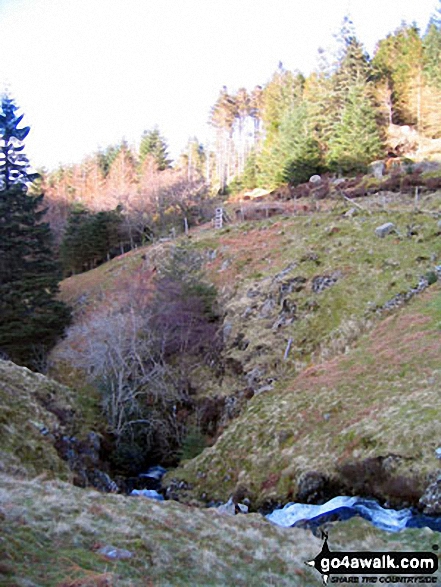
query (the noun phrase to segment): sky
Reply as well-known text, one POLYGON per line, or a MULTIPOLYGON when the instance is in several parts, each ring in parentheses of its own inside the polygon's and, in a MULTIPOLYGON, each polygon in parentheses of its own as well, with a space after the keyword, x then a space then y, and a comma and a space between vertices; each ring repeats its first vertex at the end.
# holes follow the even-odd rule
POLYGON ((143 131, 157 125, 169 144, 170 155, 176 159, 190 137, 195 136, 205 144, 209 139, 208 117, 223 85, 233 92, 241 87, 252 88, 266 83, 281 61, 286 69, 299 70, 306 75, 315 69, 319 47, 330 47, 345 15, 349 14, 355 26, 357 36, 372 56, 377 41, 398 28, 402 21, 416 22, 423 32, 438 4, 437 0, 292 0, 0 0, 0 33, 2 52, 0 63, 0 91, 8 90, 25 115, 24 122, 31 127, 25 151, 34 167, 52 169, 59 165, 79 162, 87 155, 124 139, 136 147, 143 131))

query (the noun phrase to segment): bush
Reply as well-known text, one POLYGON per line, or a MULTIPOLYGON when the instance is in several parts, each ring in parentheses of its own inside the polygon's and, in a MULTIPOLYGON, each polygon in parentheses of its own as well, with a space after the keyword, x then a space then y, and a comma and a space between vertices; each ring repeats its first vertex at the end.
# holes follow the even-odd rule
POLYGON ((102 408, 107 420, 110 432, 115 440, 116 451, 113 457, 114 464, 121 470, 127 458, 135 469, 147 462, 175 463, 181 447, 186 455, 200 449, 200 443, 194 430, 187 431, 188 422, 192 420, 195 405, 191 398, 190 374, 195 362, 207 361, 211 366, 218 361, 220 346, 215 288, 203 280, 200 256, 186 247, 173 247, 169 260, 159 269, 154 289, 146 290, 142 274, 131 282, 129 291, 121 292, 120 307, 106 307, 70 329, 68 336, 72 341, 64 357, 74 366, 86 372, 90 381, 101 391, 102 408))
POLYGON ((182 443, 181 448, 179 452, 180 460, 188 460, 196 457, 205 449, 207 445, 207 441, 205 437, 198 426, 193 426, 189 428, 189 429, 182 443))

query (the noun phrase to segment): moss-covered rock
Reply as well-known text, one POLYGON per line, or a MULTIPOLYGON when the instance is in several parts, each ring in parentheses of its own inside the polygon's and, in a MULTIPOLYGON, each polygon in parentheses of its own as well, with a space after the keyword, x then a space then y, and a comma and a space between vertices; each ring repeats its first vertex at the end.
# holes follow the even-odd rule
POLYGON ((81 456, 73 454, 69 456, 64 449, 68 444, 72 453, 77 445, 90 456, 91 446, 97 440, 84 425, 95 418, 87 414, 76 392, 53 380, 7 361, 0 360, 0 471, 32 477, 40 474, 65 479, 73 479, 72 466, 76 458, 76 474, 83 467, 98 467, 98 462, 89 463, 84 459, 80 466, 81 456))

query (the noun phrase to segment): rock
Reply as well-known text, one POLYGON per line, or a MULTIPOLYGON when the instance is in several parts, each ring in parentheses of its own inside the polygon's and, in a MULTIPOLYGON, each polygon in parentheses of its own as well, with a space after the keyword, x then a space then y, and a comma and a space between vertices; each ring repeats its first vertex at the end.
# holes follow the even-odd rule
POLYGON ((99 547, 96 552, 101 555, 108 559, 115 560, 121 560, 128 559, 133 557, 133 553, 129 551, 124 549, 116 548, 110 545, 99 547))
POLYGON ((234 516, 236 512, 236 506, 233 501, 231 497, 226 504, 222 504, 215 509, 221 514, 232 515, 234 516))
POLYGON ((305 277, 301 276, 297 276, 290 279, 285 279, 281 284, 279 290, 279 295, 282 296, 288 295, 293 292, 299 292, 304 288, 307 281, 305 277))
POLYGON ((343 214, 343 217, 346 218, 350 218, 356 215, 358 212, 356 208, 353 207, 351 208, 343 214))
POLYGON ((136 489, 132 491, 130 495, 135 496, 141 496, 146 498, 155 500, 160 501, 164 501, 164 497, 155 490, 151 489, 147 489, 137 490, 136 489))
POLYGON ((100 470, 96 469, 91 471, 86 471, 88 481, 92 486, 100 491, 110 493, 115 493, 119 492, 119 488, 117 484, 110 478, 108 474, 100 470))
POLYGON ((321 265, 320 264, 319 256, 315 253, 311 251, 307 253, 301 257, 300 262, 309 262, 307 261, 313 262, 317 265, 321 265))
POLYGON ((395 226, 393 223, 389 222, 380 226, 375 229, 375 233, 379 238, 383 238, 387 235, 394 231, 395 231, 395 226))
POLYGON ((313 199, 319 200, 323 199, 328 195, 329 191, 329 184, 327 183, 322 183, 317 182, 316 184, 312 184, 317 186, 318 187, 314 187, 311 191, 311 195, 313 199))
POLYGON ((296 262, 289 264, 285 269, 280 272, 274 277, 274 281, 278 281, 282 280, 292 271, 296 268, 297 264, 296 262))
POLYGON ((275 322, 274 322, 272 326, 272 330, 277 330, 283 327, 291 324, 295 321, 296 317, 287 313, 282 311, 275 322))
POLYGON ((384 161, 380 160, 372 162, 369 166, 369 170, 372 175, 377 179, 381 179, 383 177, 385 169, 385 165, 384 161))
POLYGON ((250 317, 253 312, 253 308, 249 306, 244 310, 244 311, 241 316, 241 318, 246 320, 246 319, 250 317))
POLYGON ((259 297, 263 294, 262 293, 259 289, 255 289, 251 288, 247 291, 247 297, 251 299, 258 297, 259 297))
POLYGON ((292 301, 286 298, 287 299, 284 299, 282 303, 282 307, 281 311, 285 314, 294 317, 297 311, 297 305, 292 301))
MULTIPOLYGON (((429 281, 426 276, 422 276, 419 280, 417 285, 406 292, 402 292, 398 294, 388 301, 382 306, 379 308, 375 308, 375 312, 379 313, 397 308, 409 300, 416 295, 424 291, 429 285, 429 281)), ((439 279, 439 274, 435 267, 434 276, 439 279)))
POLYGON ((85 487, 90 485, 100 491, 116 493, 120 491, 118 486, 101 467, 106 468, 106 464, 100 460, 100 451, 101 445, 100 436, 96 433, 91 431, 84 440, 80 440, 74 436, 62 435, 56 435, 54 445, 60 457, 68 463, 69 467, 74 474, 74 484, 81 487, 85 487))
POLYGON ((316 174, 317 175, 312 175, 309 180, 310 183, 314 184, 318 184, 322 182, 321 176, 316 174))
POLYGON ((302 474, 299 480, 297 492, 296 501, 303 503, 323 503, 327 498, 328 485, 329 483, 326 475, 313 471, 302 474))
POLYGON ((244 504, 240 503, 235 503, 234 499, 235 498, 231 497, 226 504, 222 504, 215 509, 220 513, 226 515, 235 515, 239 513, 248 513, 248 506, 244 504))
POLYGON ((276 305, 276 302, 272 299, 270 298, 265 301, 260 310, 259 315, 262 318, 267 318, 270 316, 274 309, 276 305))
POLYGON ((225 322, 223 326, 223 338, 225 342, 230 336, 233 329, 233 324, 230 322, 225 322))
POLYGON ((249 345, 249 340, 246 339, 244 333, 240 332, 241 333, 238 333, 234 341, 232 346, 236 346, 239 350, 243 351, 247 349, 249 345))
POLYGON ((219 268, 219 272, 222 272, 228 269, 231 264, 231 260, 229 259, 225 259, 222 264, 220 270, 219 268))
POLYGON ((435 161, 432 161, 424 160, 414 164, 413 169, 414 172, 425 173, 432 172, 440 170, 441 166, 439 162, 435 161))
POLYGON ((134 487, 134 489, 141 489, 158 490, 161 485, 161 480, 167 471, 165 468, 159 465, 151 467, 144 473, 138 474, 139 483, 143 485, 139 487, 134 487))
POLYGON ((256 367, 250 371, 246 376, 247 383, 250 388, 254 390, 257 386, 261 380, 264 375, 264 373, 258 368, 256 367))
POLYGON ((260 394, 266 392, 271 391, 275 388, 271 385, 266 385, 259 388, 255 391, 255 394, 256 396, 260 394))
POLYGON ((423 509, 423 513, 427 515, 441 515, 441 474, 439 474, 437 479, 427 487, 424 493, 420 499, 419 504, 423 509))
POLYGON ((314 293, 319 293, 332 286, 337 282, 338 276, 335 274, 330 276, 329 275, 317 276, 313 278, 312 283, 312 289, 314 293))

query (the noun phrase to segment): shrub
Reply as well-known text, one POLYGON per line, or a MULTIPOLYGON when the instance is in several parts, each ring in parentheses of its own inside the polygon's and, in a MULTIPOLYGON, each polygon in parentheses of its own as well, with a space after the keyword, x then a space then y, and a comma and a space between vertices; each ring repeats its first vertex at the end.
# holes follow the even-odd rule
POLYGON ((207 442, 205 437, 198 426, 193 426, 188 429, 186 436, 184 438, 179 452, 180 460, 188 460, 194 458, 200 454, 207 446, 207 442))

